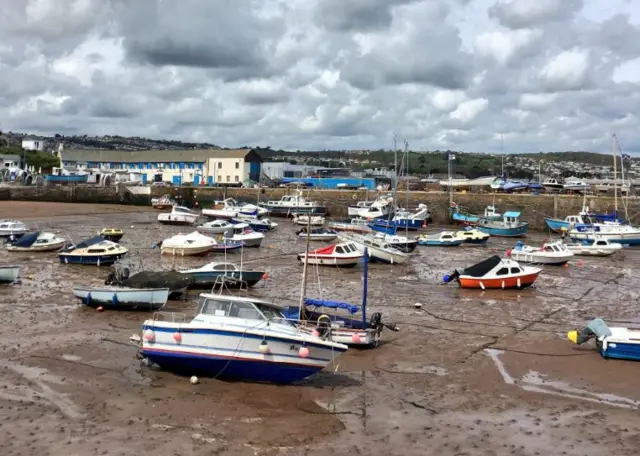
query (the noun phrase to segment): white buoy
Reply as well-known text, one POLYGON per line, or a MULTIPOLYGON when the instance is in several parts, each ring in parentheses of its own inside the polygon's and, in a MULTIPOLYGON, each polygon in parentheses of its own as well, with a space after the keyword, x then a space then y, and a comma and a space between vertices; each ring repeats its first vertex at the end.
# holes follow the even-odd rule
POLYGON ((191 384, 194 385, 198 384, 199 380, 197 376, 191 376, 190 381, 191 384))
POLYGON ((502 289, 506 288, 505 287, 505 283, 503 280, 501 284, 502 289))
POLYGON ((155 341, 155 335, 154 331, 150 329, 146 329, 143 334, 143 337, 146 341, 151 343, 155 341))
POLYGON ((134 225, 132 225, 129 227, 133 229, 134 227, 134 225))
POLYGON ((519 289, 521 286, 521 281, 519 277, 517 280, 517 285, 519 289))
POLYGON ((479 282, 479 283, 482 290, 485 290, 485 287, 482 281, 479 282))
POLYGON ((263 354, 264 354, 268 353, 270 349, 269 348, 268 343, 267 345, 266 341, 262 341, 262 342, 259 346, 259 352, 263 354))
POLYGON ((414 308, 418 309, 422 308, 422 304, 417 302, 417 303, 414 304, 414 308))

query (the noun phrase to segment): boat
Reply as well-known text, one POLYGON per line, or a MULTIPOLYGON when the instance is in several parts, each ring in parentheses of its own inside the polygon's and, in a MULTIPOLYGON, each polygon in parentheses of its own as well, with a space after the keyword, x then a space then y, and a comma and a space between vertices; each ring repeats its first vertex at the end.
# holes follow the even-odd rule
POLYGON ((405 236, 394 234, 388 234, 379 232, 374 235, 378 238, 382 239, 386 242, 391 246, 405 253, 409 253, 413 252, 416 248, 418 244, 417 238, 409 238, 405 236))
POLYGON ((76 245, 73 245, 62 250, 57 254, 61 263, 69 264, 102 265, 111 265, 125 256, 128 252, 127 248, 111 241, 106 240, 101 236, 96 236, 76 245))
POLYGON ((450 274, 444 276, 444 282, 448 283, 454 280, 458 282, 461 288, 472 289, 520 289, 529 287, 534 283, 542 270, 541 269, 528 266, 521 266, 515 261, 511 259, 504 259, 497 255, 491 257, 465 269, 459 269, 450 274))
POLYGON ((54 233, 40 232, 36 232, 34 233, 26 234, 7 243, 6 247, 7 251, 14 252, 47 252, 61 249, 66 243, 65 239, 57 237, 54 233))
POLYGON ((369 233, 373 230, 368 226, 369 222, 365 219, 360 217, 356 217, 348 220, 331 222, 328 225, 329 228, 336 231, 340 231, 360 233, 364 234, 369 233))
POLYGON ((504 187, 504 186, 507 182, 507 180, 504 176, 501 176, 497 177, 491 182, 490 187, 492 190, 497 191, 502 191, 504 187))
POLYGON ((528 263, 552 265, 563 265, 574 258, 574 254, 570 251, 567 248, 560 240, 550 242, 546 242, 540 247, 536 247, 525 245, 522 241, 518 241, 513 249, 507 250, 507 255, 516 261, 521 262, 528 263))
POLYGON ((225 233, 224 238, 225 240, 234 242, 244 244, 244 247, 260 247, 265 237, 264 234, 252 230, 248 224, 242 223, 234 225, 231 233, 225 233))
POLYGON ((548 217, 544 217, 545 223, 552 232, 559 233, 570 230, 573 226, 585 224, 584 219, 579 215, 566 216, 564 220, 559 219, 555 219, 548 217))
POLYGON ((463 230, 456 231, 454 235, 456 239, 462 240, 463 243, 470 244, 484 244, 490 239, 490 235, 482 232, 478 230, 467 227, 467 229, 463 230))
POLYGON ((495 206, 491 205, 486 207, 483 216, 476 215, 468 213, 455 203, 452 203, 451 212, 451 216, 453 221, 458 224, 471 225, 471 226, 476 225, 481 217, 487 220, 496 221, 502 219, 502 215, 496 212, 495 206))
POLYGON ((306 261, 312 265, 319 265, 345 267, 354 267, 361 261, 364 255, 353 242, 343 242, 302 253, 297 256, 298 260, 303 263, 306 261))
POLYGON ((431 215, 428 209, 427 205, 420 203, 417 210, 413 212, 402 210, 396 212, 391 220, 395 225, 399 229, 417 230, 424 227, 427 222, 431 219, 431 215))
POLYGON ((216 240, 210 237, 201 234, 196 231, 188 234, 177 234, 159 243, 155 246, 160 248, 163 255, 185 256, 206 255, 210 253, 216 244, 216 240))
POLYGON ((372 204, 367 207, 360 210, 357 216, 367 219, 376 219, 388 217, 395 210, 395 206, 393 197, 389 196, 384 196, 375 200, 372 204))
POLYGON ((19 236, 24 234, 29 231, 25 224, 19 221, 13 220, 0 220, 0 237, 9 236, 19 236))
POLYGON ((130 276, 130 270, 125 267, 119 267, 110 273, 105 281, 105 285, 127 288, 142 289, 148 289, 169 288, 169 297, 178 296, 186 292, 188 288, 193 285, 193 278, 176 271, 140 271, 130 276))
POLYGON ((169 195, 165 195, 159 198, 151 198, 151 204, 154 209, 158 209, 162 210, 171 209, 172 207, 177 205, 176 201, 172 199, 169 195))
POLYGON ((332 241, 338 237, 338 233, 332 230, 324 228, 312 228, 307 235, 307 228, 302 228, 296 232, 296 233, 300 239, 306 239, 308 236, 311 241, 332 241))
POLYGON ((394 247, 383 238, 379 238, 374 235, 365 235, 353 233, 345 233, 340 236, 346 240, 354 242, 362 253, 366 252, 371 260, 392 264, 404 264, 409 258, 409 254, 403 252, 394 247))
POLYGON ((503 185, 502 190, 507 193, 510 193, 518 191, 525 190, 530 188, 530 184, 528 182, 520 181, 508 181, 503 185))
POLYGON ((478 220, 477 227, 479 230, 492 236, 511 237, 519 237, 524 236, 528 233, 529 224, 519 220, 520 216, 520 212, 514 211, 507 211, 502 216, 502 220, 492 220, 485 218, 481 218, 478 220))
POLYGON ((347 349, 346 345, 330 341, 302 330, 286 319, 282 312, 284 307, 278 304, 257 298, 201 294, 196 311, 196 317, 189 321, 176 321, 176 315, 169 315, 171 321, 160 320, 162 312, 143 322, 140 350, 141 355, 162 368, 182 374, 210 376, 215 378, 286 384, 302 380, 318 372, 336 361, 347 349))
POLYGON ((546 178, 542 183, 542 185, 546 191, 557 192, 564 190, 564 186, 563 182, 559 179, 553 178, 546 178))
POLYGON ((584 241, 593 242, 598 239, 605 239, 610 242, 633 246, 640 245, 640 229, 629 225, 606 222, 602 223, 597 223, 581 225, 576 225, 567 232, 572 241, 584 241))
POLYGON ((222 253, 230 252, 242 249, 245 247, 245 243, 222 237, 223 238, 219 238, 215 240, 214 239, 215 243, 212 249, 212 252, 217 253, 224 252, 222 253))
POLYGON ((618 183, 619 181, 615 183, 612 181, 606 181, 595 185, 595 189, 600 193, 604 193, 613 192, 617 187, 617 192, 620 192, 622 194, 628 194, 631 190, 631 186, 629 182, 624 182, 618 183))
POLYGON ((261 219, 246 217, 236 217, 231 220, 232 223, 245 223, 249 225, 254 231, 262 233, 270 231, 276 229, 279 225, 267 218, 261 218, 261 219))
POLYGON ((162 224, 173 225, 192 225, 198 220, 199 214, 194 212, 187 208, 183 206, 173 206, 171 213, 164 213, 158 214, 158 222, 162 224))
POLYGON ((202 214, 207 217, 218 219, 231 219, 237 217, 246 217, 259 218, 267 214, 267 210, 261 207, 247 203, 238 203, 234 198, 228 198, 221 201, 215 201, 213 207, 210 209, 203 209, 202 214))
POLYGON ((583 192, 591 188, 589 184, 583 180, 575 178, 567 178, 562 188, 567 191, 579 192, 583 192))
POLYGON ((618 327, 609 327, 601 318, 596 318, 588 323, 586 327, 568 332, 567 337, 571 342, 580 345, 585 343, 591 339, 595 339, 596 348, 603 358, 640 361, 640 330, 634 328, 618 327))
POLYGON ((67 183, 71 183, 75 184, 80 183, 87 183, 89 177, 88 173, 76 172, 67 172, 67 174, 50 174, 44 175, 44 181, 57 184, 67 183))
POLYGON ((152 311, 162 309, 166 304, 168 300, 170 291, 169 288, 151 288, 145 289, 110 287, 73 287, 73 293, 76 298, 80 299, 82 303, 90 307, 96 308, 101 307, 105 309, 118 310, 139 310, 152 311))
POLYGON ((18 278, 20 269, 20 266, 14 265, 0 265, 0 283, 11 283, 15 282, 18 278))
POLYGON ((300 214, 293 214, 292 222, 295 224, 305 226, 323 226, 325 222, 325 218, 322 216, 312 216, 300 214))
POLYGON ((602 257, 611 255, 622 250, 623 248, 622 244, 617 243, 613 243, 603 238, 597 238, 591 243, 586 240, 574 243, 565 243, 566 248, 575 255, 584 256, 598 256, 602 257))
POLYGON ((124 232, 120 229, 112 228, 104 228, 97 234, 101 236, 106 240, 108 240, 114 242, 119 242, 122 238, 124 236, 124 232))
POLYGON ((454 232, 448 231, 444 231, 434 234, 423 234, 419 236, 417 241, 419 245, 448 247, 457 246, 462 245, 463 240, 458 238, 454 232))
POLYGON ((359 201, 355 204, 349 205, 348 208, 348 216, 353 217, 358 217, 361 211, 366 209, 370 207, 373 203, 375 201, 359 201))
POLYGON ((233 232, 235 224, 228 220, 219 219, 219 220, 210 221, 196 227, 196 230, 201 233, 208 234, 221 234, 233 232))
POLYGON ((279 201, 269 201, 264 203, 260 203, 260 206, 267 210, 270 214, 284 216, 289 216, 295 213, 300 213, 322 215, 327 215, 328 212, 326 207, 317 202, 308 200, 303 196, 301 191, 298 191, 295 195, 284 195, 279 201))
POLYGON ((211 262, 199 268, 178 270, 178 272, 183 275, 190 278, 190 283, 189 288, 203 288, 210 289, 217 285, 223 285, 227 287, 241 287, 244 285, 251 287, 257 284, 265 275, 264 271, 257 271, 241 269, 233 263, 225 262, 211 262))

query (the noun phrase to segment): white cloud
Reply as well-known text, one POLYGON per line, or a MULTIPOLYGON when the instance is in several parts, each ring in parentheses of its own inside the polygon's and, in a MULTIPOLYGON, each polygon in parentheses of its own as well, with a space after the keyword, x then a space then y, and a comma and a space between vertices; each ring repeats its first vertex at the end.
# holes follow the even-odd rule
POLYGON ((517 51, 526 46, 541 35, 540 31, 526 30, 500 31, 486 32, 479 35, 475 40, 475 50, 479 55, 489 57, 501 64, 506 64, 517 51))
POLYGON ((589 68, 591 63, 589 51, 585 49, 571 49, 563 52, 553 57, 541 70, 540 75, 551 90, 572 90, 584 88, 584 86, 587 81, 589 68))
POLYGON ((486 109, 489 103, 487 99, 481 98, 466 101, 460 104, 450 115, 451 118, 457 119, 465 123, 469 122, 476 118, 480 113, 486 109))

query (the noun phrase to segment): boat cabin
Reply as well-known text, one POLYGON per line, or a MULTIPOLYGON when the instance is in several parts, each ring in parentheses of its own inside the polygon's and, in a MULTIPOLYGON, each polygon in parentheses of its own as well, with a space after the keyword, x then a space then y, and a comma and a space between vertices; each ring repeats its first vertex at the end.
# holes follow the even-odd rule
POLYGON ((172 210, 172 212, 176 213, 193 214, 193 213, 189 208, 182 206, 174 206, 172 210))
POLYGON ((286 324, 286 319, 282 313, 283 307, 273 303, 257 299, 211 294, 201 294, 197 307, 196 316, 193 321, 201 322, 205 323, 215 321, 218 323, 227 323, 231 326, 236 325, 244 325, 237 320, 250 320, 254 326, 256 321, 265 323, 266 324, 272 322, 286 324))
POLYGON ((338 254, 345 254, 358 253, 359 251, 355 243, 351 242, 345 242, 347 243, 336 244, 334 252, 338 254))
POLYGON ((488 218, 492 218, 499 217, 500 215, 496 210, 495 206, 491 205, 486 207, 484 212, 484 216, 488 218))

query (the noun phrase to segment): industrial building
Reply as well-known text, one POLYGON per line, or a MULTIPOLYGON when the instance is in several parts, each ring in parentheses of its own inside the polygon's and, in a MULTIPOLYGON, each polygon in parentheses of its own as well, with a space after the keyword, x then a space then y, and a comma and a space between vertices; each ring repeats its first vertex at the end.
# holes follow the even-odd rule
POLYGON ((196 185, 220 185, 239 186, 259 182, 262 174, 262 158, 254 149, 204 150, 152 150, 130 151, 112 150, 66 149, 61 148, 58 152, 62 169, 70 172, 135 173, 140 175, 140 180, 143 184, 151 182, 169 182, 175 185, 187 184, 196 185))

